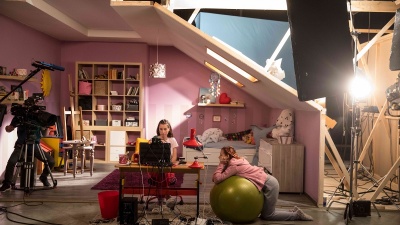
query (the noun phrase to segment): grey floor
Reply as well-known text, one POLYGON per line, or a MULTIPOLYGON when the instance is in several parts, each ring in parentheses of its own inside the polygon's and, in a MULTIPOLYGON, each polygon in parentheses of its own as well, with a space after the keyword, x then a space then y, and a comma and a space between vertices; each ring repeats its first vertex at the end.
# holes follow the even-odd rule
MULTIPOLYGON (((102 190, 91 190, 90 188, 115 169, 113 164, 96 163, 94 175, 91 177, 87 171, 83 174, 77 174, 75 180, 70 173, 66 176, 61 172, 54 171, 53 176, 57 181, 57 185, 56 189, 40 190, 42 184, 38 181, 37 190, 33 191, 30 195, 25 195, 24 191, 17 190, 13 190, 0 194, 0 224, 4 225, 11 224, 82 224, 118 224, 118 221, 101 221, 101 215, 97 195, 102 190)), ((372 209, 371 216, 365 217, 354 217, 349 221, 344 220, 343 215, 345 210, 343 205, 332 205, 328 212, 325 208, 318 208, 306 195, 294 194, 281 194, 277 206, 277 210, 286 210, 291 209, 295 205, 301 208, 305 212, 313 217, 315 221, 267 221, 257 220, 252 224, 371 224, 399 224, 400 220, 400 211, 394 208, 379 208, 380 218, 376 211, 372 209)), ((188 218, 196 216, 196 198, 187 196, 189 197, 184 197, 184 205, 178 205, 172 213, 168 208, 164 207, 162 213, 159 212, 160 208, 156 206, 150 206, 148 210, 143 210, 143 205, 139 205, 139 214, 146 212, 144 216, 140 219, 140 224, 151 224, 151 219, 168 218, 172 224, 179 224, 180 222, 176 217, 180 215, 188 218)), ((200 198, 200 218, 213 218, 215 217, 210 208, 208 201, 209 196, 208 194, 213 185, 210 178, 215 167, 210 167, 206 170, 202 171, 202 184, 200 198)), ((185 176, 183 186, 188 185, 193 185, 195 177, 185 176)))

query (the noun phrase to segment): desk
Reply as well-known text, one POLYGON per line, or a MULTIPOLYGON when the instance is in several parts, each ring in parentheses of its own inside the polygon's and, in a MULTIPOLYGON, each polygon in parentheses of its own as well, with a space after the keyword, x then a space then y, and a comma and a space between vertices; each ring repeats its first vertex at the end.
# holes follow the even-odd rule
MULTIPOLYGON (((163 187, 162 191, 162 195, 167 195, 169 194, 174 195, 178 194, 179 195, 196 195, 197 199, 196 205, 197 207, 196 212, 196 216, 199 217, 199 210, 200 174, 200 170, 204 169, 203 163, 198 163, 203 167, 199 168, 192 168, 188 167, 193 163, 190 163, 174 166, 172 168, 168 167, 169 168, 164 168, 164 172, 168 170, 168 172, 177 173, 182 173, 197 174, 196 188, 163 187)), ((118 165, 114 166, 120 170, 120 186, 119 188, 120 200, 121 203, 122 201, 123 194, 143 194, 143 187, 124 187, 125 181, 125 173, 129 172, 152 171, 156 172, 159 170, 157 167, 149 166, 141 166, 135 163, 130 165, 122 165, 116 164, 118 165)), ((157 195, 157 187, 153 186, 148 186, 146 192, 152 195, 157 195)))
POLYGON ((90 150, 90 175, 92 176, 93 172, 94 154, 94 145, 97 142, 93 141, 69 140, 66 140, 68 141, 63 141, 64 155, 63 154, 64 160, 64 175, 68 174, 67 173, 68 163, 68 151, 69 147, 64 147, 67 145, 72 145, 71 150, 72 148, 73 160, 73 176, 75 179, 77 168, 77 159, 80 151, 81 153, 81 173, 85 172, 84 171, 85 157, 85 152, 86 150, 90 150))

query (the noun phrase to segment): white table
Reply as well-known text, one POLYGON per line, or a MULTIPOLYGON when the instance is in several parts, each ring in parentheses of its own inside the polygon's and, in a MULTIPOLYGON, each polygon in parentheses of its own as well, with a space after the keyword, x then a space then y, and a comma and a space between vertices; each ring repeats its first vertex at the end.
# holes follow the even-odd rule
POLYGON ((85 161, 85 154, 86 150, 89 150, 90 166, 90 173, 91 177, 93 175, 94 153, 94 146, 96 143, 95 141, 85 140, 86 141, 78 140, 69 140, 61 142, 63 143, 64 153, 63 157, 64 159, 64 175, 68 174, 67 173, 68 163, 68 149, 72 149, 73 159, 73 177, 75 178, 77 170, 77 161, 78 155, 81 155, 81 173, 82 175, 84 171, 85 161), (67 147, 70 146, 72 147, 67 147))

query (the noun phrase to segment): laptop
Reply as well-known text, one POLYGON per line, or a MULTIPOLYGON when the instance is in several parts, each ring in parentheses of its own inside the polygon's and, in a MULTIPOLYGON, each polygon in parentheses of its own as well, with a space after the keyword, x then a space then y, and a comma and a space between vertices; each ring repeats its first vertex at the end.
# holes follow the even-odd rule
POLYGON ((171 159, 171 147, 170 143, 154 143, 150 144, 145 142, 141 142, 140 144, 139 157, 139 164, 141 165, 156 166, 162 166, 167 167, 172 166, 171 159))

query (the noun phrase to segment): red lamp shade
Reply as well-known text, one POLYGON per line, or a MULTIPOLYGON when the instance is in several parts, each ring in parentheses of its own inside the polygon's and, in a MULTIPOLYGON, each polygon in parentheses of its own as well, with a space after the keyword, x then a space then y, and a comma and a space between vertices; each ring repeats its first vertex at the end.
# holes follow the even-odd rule
POLYGON ((189 140, 184 142, 183 145, 187 147, 195 148, 202 147, 202 144, 198 142, 195 138, 195 134, 196 132, 195 128, 192 128, 191 131, 190 138, 189 140))
POLYGON ((202 168, 203 166, 199 164, 199 163, 196 158, 195 161, 188 167, 191 168, 202 168))

